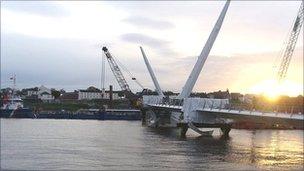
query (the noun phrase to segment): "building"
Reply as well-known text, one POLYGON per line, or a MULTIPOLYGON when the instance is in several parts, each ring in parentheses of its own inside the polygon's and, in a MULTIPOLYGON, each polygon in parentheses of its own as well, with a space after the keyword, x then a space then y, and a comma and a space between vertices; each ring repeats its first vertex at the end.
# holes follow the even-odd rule
MULTIPOLYGON (((110 99, 110 93, 109 91, 105 91, 103 94, 102 91, 98 90, 100 91, 95 90, 97 91, 83 90, 79 90, 78 93, 78 100, 85 100, 102 99, 110 99)), ((119 96, 119 91, 113 91, 113 100, 116 100, 122 98, 120 97, 119 96)))
POLYGON ((38 95, 38 91, 39 91, 38 87, 34 87, 36 88, 29 88, 22 90, 25 91, 26 96, 29 96, 38 95))
POLYGON ((230 93, 230 99, 234 101, 239 101, 243 102, 244 100, 244 95, 243 95, 240 93, 230 93))
POLYGON ((43 86, 32 88, 26 89, 27 93, 26 98, 34 97, 43 101, 44 102, 50 102, 54 100, 54 96, 52 96, 51 89, 49 89, 42 85, 43 86))
POLYGON ((255 103, 254 102, 258 97, 258 95, 252 94, 245 94, 243 100, 244 98, 243 102, 251 104, 255 103))
POLYGON ((50 102, 54 100, 54 97, 52 96, 53 95, 47 92, 43 92, 40 94, 38 94, 38 99, 40 99, 44 102, 50 102))
POLYGON ((221 90, 214 92, 208 93, 207 96, 208 98, 219 99, 229 99, 230 97, 229 91, 228 89, 225 91, 221 91, 221 90))
POLYGON ((68 92, 62 93, 60 97, 59 98, 60 101, 74 101, 78 100, 78 92, 76 91, 72 92, 68 92))

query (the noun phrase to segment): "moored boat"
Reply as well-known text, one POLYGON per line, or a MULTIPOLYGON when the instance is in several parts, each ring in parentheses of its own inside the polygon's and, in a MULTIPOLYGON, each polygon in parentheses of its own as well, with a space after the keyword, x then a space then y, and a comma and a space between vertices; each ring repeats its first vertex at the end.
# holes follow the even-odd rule
POLYGON ((3 118, 35 118, 35 113, 34 115, 31 109, 23 107, 23 102, 21 98, 17 96, 13 95, 11 96, 5 96, 2 101, 3 101, 3 103, 0 110, 0 117, 3 118))
POLYGON ((1 100, 1 105, 2 103, 0 110, 0 118, 36 118, 36 116, 29 108, 25 108, 23 105, 23 101, 20 97, 15 94, 16 81, 16 77, 15 75, 9 79, 13 80, 13 89, 8 91, 3 97, 1 100))

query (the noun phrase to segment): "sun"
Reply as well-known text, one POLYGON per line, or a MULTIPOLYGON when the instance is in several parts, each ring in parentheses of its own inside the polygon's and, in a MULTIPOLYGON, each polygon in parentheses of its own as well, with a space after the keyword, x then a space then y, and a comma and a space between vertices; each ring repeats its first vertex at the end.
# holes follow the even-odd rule
POLYGON ((265 80, 255 87, 257 93, 263 94, 268 100, 273 101, 277 100, 281 93, 281 88, 279 83, 275 80, 265 80))
POLYGON ((277 80, 273 80, 269 79, 270 80, 265 80, 251 87, 250 92, 257 94, 263 94, 268 100, 273 101, 277 100, 279 96, 284 95, 293 96, 297 96, 303 93, 302 88, 302 84, 298 84, 294 82, 287 80, 284 81, 279 83, 277 80))
POLYGON ((268 100, 273 101, 277 100, 280 95, 280 93, 279 86, 277 85, 273 85, 272 89, 271 87, 266 88, 268 89, 263 92, 263 93, 266 97, 268 100))

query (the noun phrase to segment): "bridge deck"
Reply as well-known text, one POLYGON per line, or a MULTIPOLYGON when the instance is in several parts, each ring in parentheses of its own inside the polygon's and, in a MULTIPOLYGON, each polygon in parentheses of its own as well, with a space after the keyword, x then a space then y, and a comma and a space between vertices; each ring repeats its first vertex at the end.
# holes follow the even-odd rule
MULTIPOLYGON (((218 113, 230 115, 241 116, 248 116, 265 117, 277 118, 284 119, 288 119, 304 121, 304 115, 302 114, 296 114, 284 113, 266 112, 253 111, 245 110, 231 110, 227 109, 205 108, 198 108, 194 110, 204 113, 202 112, 204 112, 218 113)), ((182 111, 183 107, 183 106, 168 105, 162 104, 149 104, 148 106, 160 108, 165 108, 174 110, 178 110, 182 111)))

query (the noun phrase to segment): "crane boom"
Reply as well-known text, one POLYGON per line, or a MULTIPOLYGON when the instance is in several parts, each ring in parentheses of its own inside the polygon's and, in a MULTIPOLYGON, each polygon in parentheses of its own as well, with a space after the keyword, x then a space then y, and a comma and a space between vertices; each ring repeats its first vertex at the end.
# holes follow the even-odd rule
POLYGON ((122 91, 126 91, 131 92, 131 91, 128 84, 117 64, 113 58, 111 54, 106 47, 103 47, 102 50, 103 50, 105 54, 111 69, 119 85, 122 90, 122 91))
POLYGON ((280 66, 278 72, 278 80, 281 81, 286 77, 288 68, 291 60, 292 55, 294 51, 295 47, 298 38, 299 32, 300 34, 301 27, 303 23, 303 1, 302 1, 297 17, 293 25, 293 27, 289 38, 287 44, 286 48, 284 52, 280 66))

